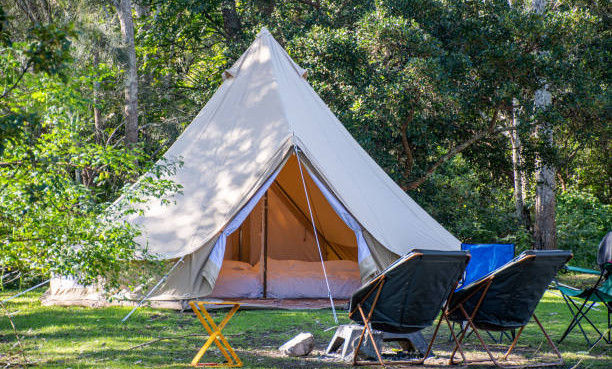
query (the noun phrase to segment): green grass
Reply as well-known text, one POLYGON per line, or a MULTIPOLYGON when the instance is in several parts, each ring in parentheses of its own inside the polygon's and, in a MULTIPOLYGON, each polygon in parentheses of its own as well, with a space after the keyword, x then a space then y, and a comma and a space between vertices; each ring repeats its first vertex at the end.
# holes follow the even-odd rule
MULTIPOLYGON (((65 307, 44 307, 39 304, 40 293, 31 293, 7 303, 7 309, 11 314, 23 343, 27 360, 35 367, 46 368, 186 368, 206 337, 192 336, 179 339, 163 340, 135 349, 129 348, 161 337, 173 337, 203 333, 203 329, 193 314, 166 310, 140 309, 124 325, 120 322, 130 309, 123 307, 97 308, 65 307)), ((240 310, 223 331, 247 368, 347 368, 351 366, 312 356, 306 359, 288 358, 278 355, 277 347, 300 332, 312 332, 315 337, 317 354, 322 353, 333 334, 333 330, 324 333, 324 329, 334 325, 330 310, 303 311, 259 310, 240 310)), ((603 369, 612 367, 612 346, 602 343, 590 353, 586 352, 587 348, 580 334, 576 332, 571 335, 559 347, 566 361, 565 367, 570 368, 582 359, 579 368, 603 369)), ((539 317, 555 342, 560 337, 570 318, 562 299, 548 291, 536 310, 539 317)), ((13 331, 3 311, 0 320, 0 367, 10 364, 18 366, 22 361, 13 331)), ((523 334, 521 350, 527 346, 537 348, 543 340, 535 324, 530 324, 523 334)), ((437 341, 435 351, 442 356, 448 355, 448 330, 444 330, 437 341)), ((220 361, 221 357, 216 349, 206 354, 205 359, 220 361)), ((473 354, 478 352, 471 339, 466 350, 473 354)), ((349 323, 345 310, 338 313, 342 323, 349 323)), ((596 318, 601 324, 606 320, 603 309, 596 318)), ((0 294, 0 300, 10 296, 16 291, 6 291, 0 294)), ((226 312, 217 312, 213 314, 219 320, 226 312)))

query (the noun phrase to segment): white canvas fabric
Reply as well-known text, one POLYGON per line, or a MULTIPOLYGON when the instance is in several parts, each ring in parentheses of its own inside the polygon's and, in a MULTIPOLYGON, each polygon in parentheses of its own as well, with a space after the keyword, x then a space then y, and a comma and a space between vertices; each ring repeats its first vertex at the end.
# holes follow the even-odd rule
MULTIPOLYGON (((180 299, 197 298, 210 295, 215 285, 225 250, 217 250, 216 262, 211 262, 211 251, 228 236, 228 226, 240 212, 241 219, 252 215, 251 224, 261 221, 260 205, 249 215, 242 211, 273 175, 290 163, 294 168, 284 174, 295 173, 296 179, 279 176, 290 188, 305 215, 308 210, 298 197, 303 195, 302 183, 296 168, 295 152, 299 154, 307 176, 319 189, 317 201, 327 201, 346 227, 330 226, 335 218, 327 214, 328 236, 342 236, 345 241, 347 232, 354 232, 356 238, 351 241, 356 252, 345 251, 357 257, 362 281, 411 249, 460 250, 460 241, 445 229, 404 192, 373 160, 358 144, 307 82, 306 71, 298 66, 264 27, 252 44, 233 66, 224 73, 224 82, 183 133, 164 155, 164 160, 181 160, 184 164, 170 179, 183 186, 182 193, 170 199, 170 204, 163 204, 157 199, 151 200, 145 215, 135 215, 127 220, 140 227, 143 233, 136 241, 163 259, 177 259, 184 256, 184 261, 168 278, 167 282, 151 299, 180 299)), ((254 230, 250 236, 251 243, 260 236, 254 230)), ((232 222, 232 228, 237 228, 240 222, 232 222)))
POLYGON ((460 241, 447 231, 396 185, 356 142, 303 77, 305 73, 292 60, 266 29, 263 29, 252 44, 226 75, 227 79, 186 130, 164 156, 169 159, 182 158, 184 165, 171 179, 183 185, 183 194, 175 198, 176 204, 165 206, 156 202, 144 216, 135 217, 130 221, 141 226, 144 232, 139 241, 164 258, 174 258, 190 254, 216 236, 273 172, 296 144, 303 152, 323 181, 351 214, 372 236, 393 253, 401 255, 415 248, 446 250, 460 250, 460 241))

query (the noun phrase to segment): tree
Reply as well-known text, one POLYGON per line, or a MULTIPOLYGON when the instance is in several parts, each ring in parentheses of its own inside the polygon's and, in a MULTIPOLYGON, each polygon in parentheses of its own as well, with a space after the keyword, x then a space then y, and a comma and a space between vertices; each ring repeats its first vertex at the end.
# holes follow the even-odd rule
POLYGON ((234 40, 240 37, 242 29, 241 23, 236 10, 236 4, 235 0, 223 0, 221 6, 221 10, 223 18, 224 28, 228 40, 234 40))
MULTIPOLYGON (((535 92, 534 101, 534 109, 539 121, 536 125, 536 136, 540 141, 540 147, 539 154, 537 158, 535 178, 536 186, 535 213, 534 240, 534 247, 537 249, 556 249, 555 196, 555 169, 551 161, 548 156, 542 155, 542 152, 551 152, 554 146, 553 137, 553 128, 551 123, 546 117, 546 112, 552 103, 552 95, 548 90, 548 86, 545 79, 540 79, 543 86, 535 92)), ((546 0, 534 0, 532 3, 532 11, 541 16, 546 11, 546 0)))
POLYGON ((137 259, 152 259, 147 250, 133 241, 139 230, 123 221, 134 212, 145 210, 142 204, 148 199, 172 194, 181 188, 163 178, 181 163, 153 164, 138 147, 128 148, 100 142, 93 122, 96 118, 91 109, 91 86, 100 79, 99 68, 92 70, 73 62, 71 53, 76 35, 70 22, 62 23, 55 17, 30 16, 17 7, 0 12, 9 24, 10 33, 3 28, 0 61, 3 70, 1 84, 5 87, 0 103, 1 140, 0 165, 0 274, 8 270, 18 270, 25 274, 48 277, 50 273, 75 276, 84 283, 96 282, 100 276, 107 278, 110 286, 117 285, 125 264, 137 259), (46 24, 38 19, 55 19, 56 24, 46 24), (134 164, 139 160, 147 164, 141 168, 134 164), (149 174, 133 184, 144 171, 149 174), (88 173, 88 180, 79 178, 83 173, 88 173))
POLYGON ((134 33, 134 25, 132 15, 132 7, 131 0, 113 0, 119 18, 125 53, 127 57, 127 70, 125 76, 125 112, 126 116, 125 131, 126 143, 132 146, 138 142, 138 133, 139 129, 138 118, 138 70, 135 46, 134 33))

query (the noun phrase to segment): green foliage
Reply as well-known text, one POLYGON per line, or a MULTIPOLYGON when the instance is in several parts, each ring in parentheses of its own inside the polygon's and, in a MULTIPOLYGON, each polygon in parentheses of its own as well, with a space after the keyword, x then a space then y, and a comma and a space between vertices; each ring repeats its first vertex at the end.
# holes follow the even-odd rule
POLYGON ((444 166, 433 176, 431 181, 424 184, 417 189, 409 192, 412 197, 420 203, 424 204, 425 209, 438 221, 446 225, 449 231, 465 243, 483 243, 502 242, 515 244, 517 253, 523 250, 531 248, 531 241, 527 231, 521 228, 516 217, 513 198, 511 190, 503 187, 503 182, 499 180, 491 180, 489 172, 475 171, 473 167, 462 155, 458 155, 444 166), (443 191, 438 190, 443 187, 443 191))
POLYGON ((155 259, 133 240, 140 231, 125 221, 132 213, 145 211, 143 204, 153 196, 170 202, 170 196, 181 188, 166 179, 180 163, 161 163, 154 165, 142 148, 128 149, 110 140, 98 141, 94 135, 89 94, 92 84, 112 78, 113 70, 101 65, 94 69, 73 69, 70 37, 76 36, 69 26, 37 24, 25 30, 23 38, 1 46, 0 62, 3 72, 0 76, 5 91, 0 98, 0 264, 0 274, 16 271, 29 278, 53 274, 74 275, 83 283, 94 283, 101 277, 107 278, 109 288, 122 282, 136 284, 139 280, 119 280, 126 264, 136 259, 155 259), (132 184, 144 171, 149 174, 135 185, 132 184))
POLYGON ((596 268, 597 247, 604 235, 612 229, 612 205, 602 203, 598 198, 587 192, 571 189, 560 194, 557 198, 557 208, 556 213, 559 248, 571 250, 574 254, 573 264, 590 268, 596 268))
MULTIPOLYGON (((27 30, 24 41, 12 42, 10 32, 0 27, 0 70, 4 71, 0 75, 0 85, 2 89, 0 96, 0 155, 4 150, 6 144, 21 135, 25 131, 36 129, 39 122, 35 112, 30 111, 14 101, 20 97, 14 95, 15 90, 26 76, 35 73, 61 74, 63 69, 70 60, 69 48, 70 44, 68 37, 74 35, 69 26, 63 27, 52 25, 45 26, 40 24, 36 24, 27 30)), ((0 24, 4 25, 9 17, 0 6, 0 24)))
MULTIPOLYGON (((556 166, 560 183, 558 222, 560 247, 571 247, 574 239, 586 244, 595 242, 608 225, 612 168, 609 79, 610 33, 608 8, 605 3, 561 0, 541 15, 533 14, 530 2, 421 0, 269 1, 235 2, 239 28, 232 28, 223 1, 168 0, 162 1, 138 0, 145 10, 134 21, 138 62, 140 145, 134 152, 124 148, 123 52, 118 21, 113 6, 103 2, 73 1, 69 9, 53 2, 30 1, 27 9, 11 3, 0 5, 0 202, 0 240, 5 264, 45 272, 73 273, 79 265, 94 280, 94 271, 113 274, 119 264, 110 259, 129 260, 138 252, 129 239, 139 232, 117 220, 139 209, 150 196, 161 197, 178 189, 163 179, 176 163, 151 166, 169 147, 222 83, 222 73, 238 58, 262 26, 266 26, 297 63, 308 70, 308 80, 359 143, 389 175, 436 218, 462 240, 472 242, 513 241, 519 250, 531 247, 529 232, 515 218, 511 153, 506 131, 511 126, 511 110, 516 100, 523 160, 521 168, 531 180, 537 154, 556 166), (554 99, 549 110, 534 112, 533 95, 546 83, 554 99), (554 129, 554 147, 534 136, 534 125, 546 121, 554 129), (591 222, 579 223, 578 209, 592 209, 591 222), (109 213, 109 204, 122 195, 125 203, 109 213), (138 189, 129 186, 147 170, 154 174, 143 178, 138 189), (567 206, 570 197, 578 195, 580 205, 567 206), (87 257, 100 261, 81 265, 87 257), (84 244, 81 250, 68 244, 84 244)), ((587 249, 574 249, 579 263, 591 263, 587 249)), ((533 197, 533 181, 527 191, 527 206, 533 197)))
POLYGON ((52 79, 38 81, 44 83, 40 92, 29 96, 33 106, 41 102, 46 106, 39 132, 35 135, 28 135, 10 144, 1 159, 0 194, 0 264, 5 269, 17 269, 24 273, 75 275, 84 283, 95 282, 99 276, 105 276, 111 283, 118 282, 119 273, 125 268, 125 264, 136 258, 150 258, 145 249, 138 246, 133 240, 139 230, 124 221, 132 212, 145 210, 140 205, 151 196, 161 197, 169 192, 176 192, 180 188, 163 178, 173 171, 178 163, 168 163, 140 168, 137 161, 149 162, 142 152, 91 143, 90 121, 81 117, 79 108, 85 109, 88 103, 74 93, 74 87, 52 79), (149 174, 134 187, 129 183, 139 175, 140 171, 149 168, 149 174), (110 205, 119 194, 122 200, 110 205), (62 102, 69 104, 69 109, 63 106, 62 102))

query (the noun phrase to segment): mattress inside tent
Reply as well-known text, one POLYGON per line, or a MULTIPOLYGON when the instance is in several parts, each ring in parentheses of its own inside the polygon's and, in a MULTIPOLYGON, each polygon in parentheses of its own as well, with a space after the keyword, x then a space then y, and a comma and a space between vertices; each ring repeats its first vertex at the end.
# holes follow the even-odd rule
MULTIPOLYGON (((322 298, 327 296, 327 287, 322 268, 321 262, 311 262, 295 260, 282 260, 268 259, 267 297, 280 299, 291 298, 322 298)), ((237 261, 227 260, 222 267, 220 274, 210 298, 261 298, 263 294, 263 281, 260 262, 253 266, 248 263, 237 261)), ((346 260, 324 261, 329 287, 333 297, 339 299, 348 299, 356 289, 360 287, 360 277, 357 263, 346 260)))
POLYGON ((327 298, 328 292, 321 257, 322 255, 332 298, 347 299, 361 285, 360 274, 357 262, 357 243, 354 232, 340 219, 310 176, 304 171, 311 207, 314 215, 321 254, 318 249, 297 161, 294 155, 288 161, 270 188, 238 230, 228 237, 223 262, 211 298, 267 298, 278 299, 327 298), (266 249, 263 250, 265 228, 267 230, 266 249))

